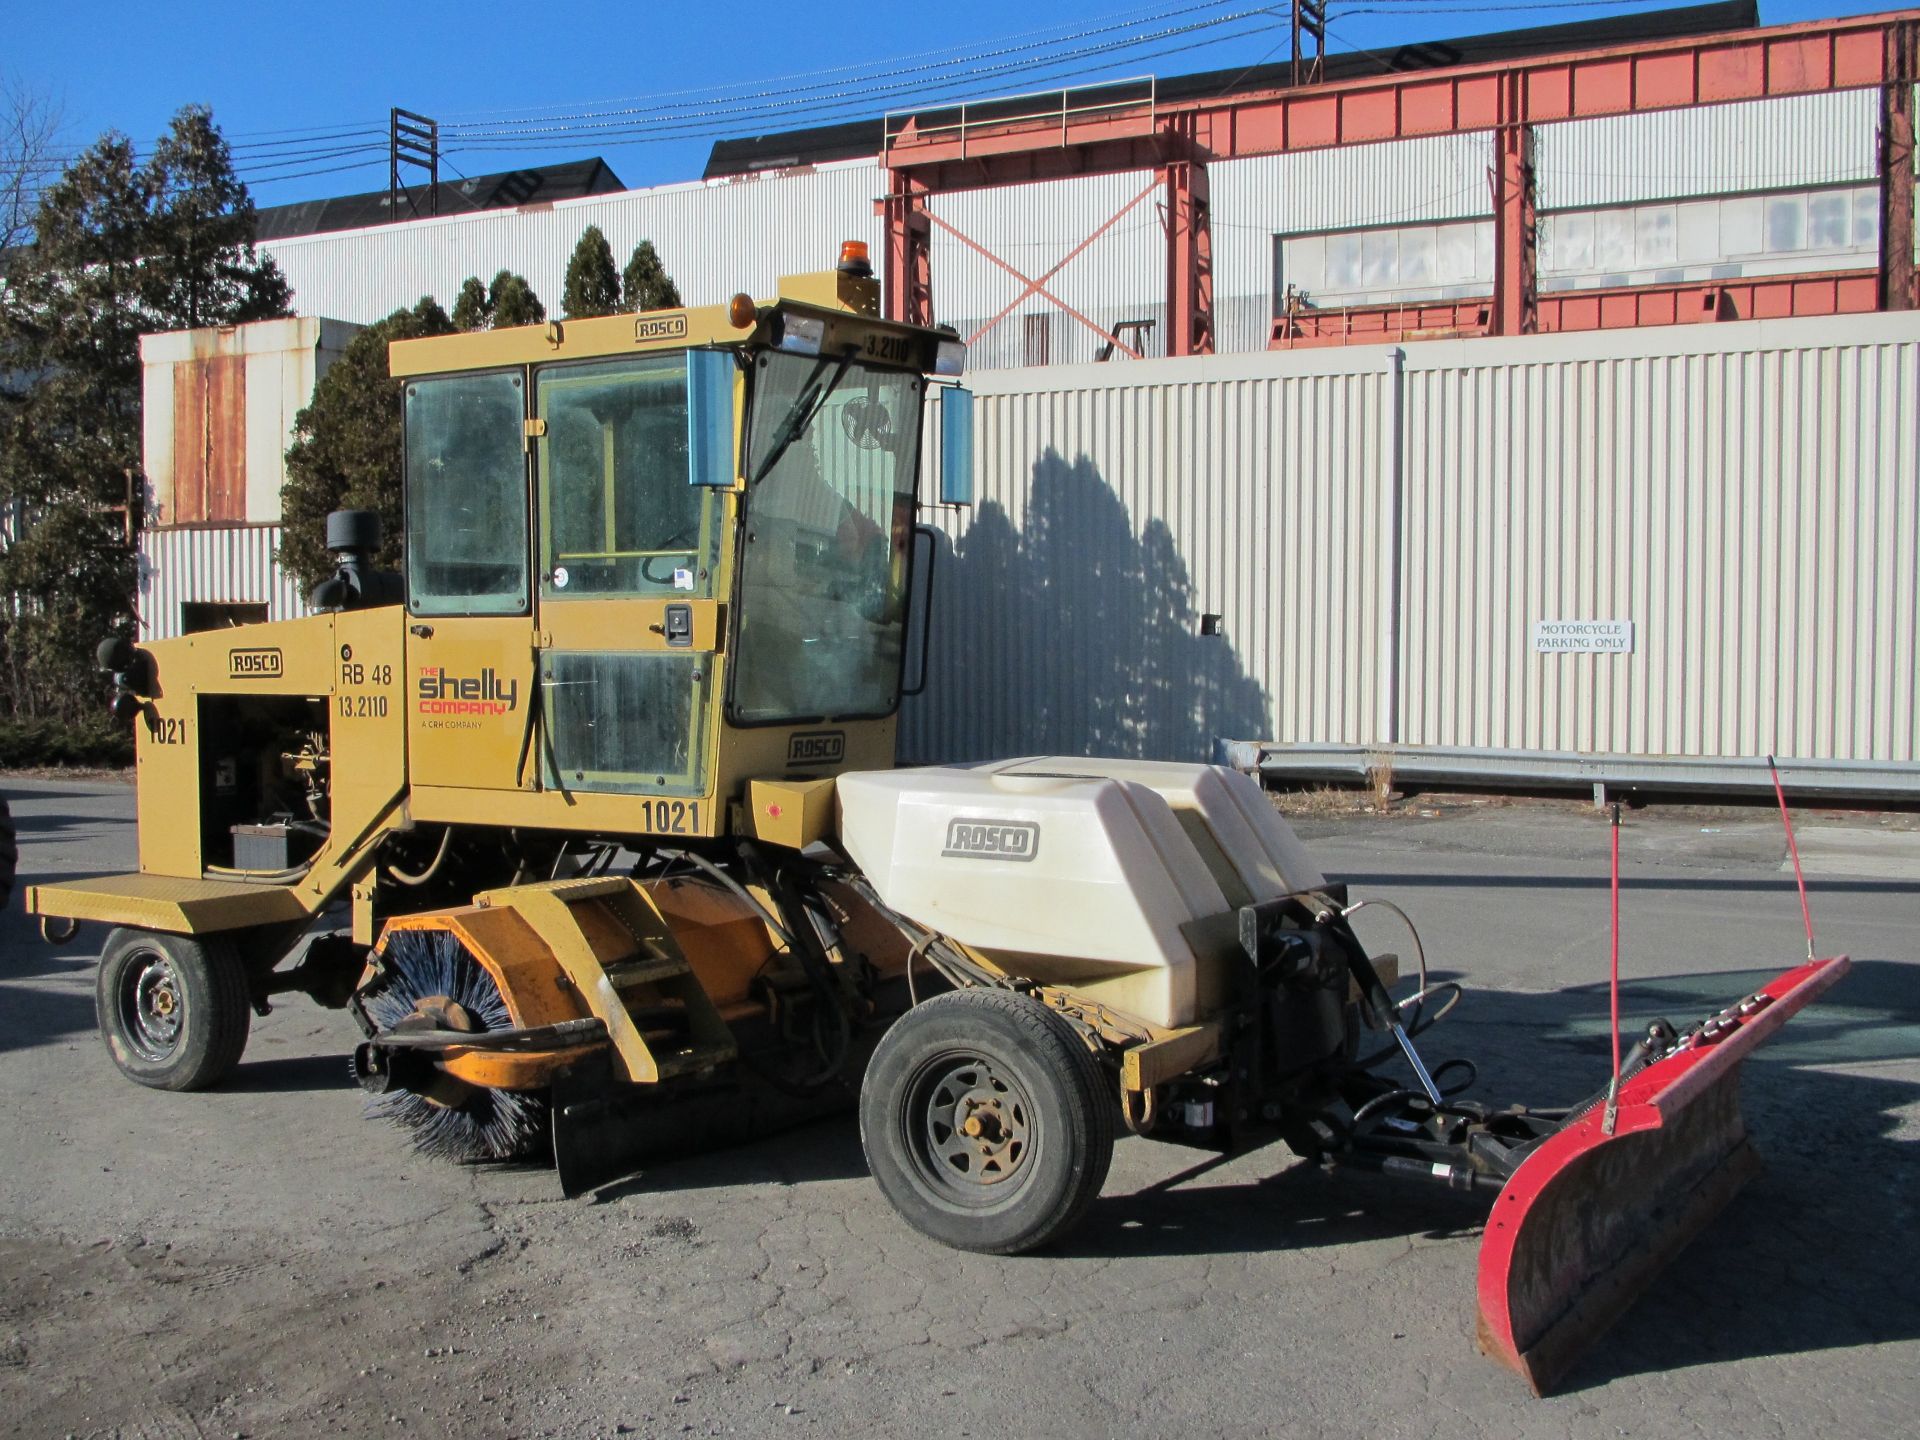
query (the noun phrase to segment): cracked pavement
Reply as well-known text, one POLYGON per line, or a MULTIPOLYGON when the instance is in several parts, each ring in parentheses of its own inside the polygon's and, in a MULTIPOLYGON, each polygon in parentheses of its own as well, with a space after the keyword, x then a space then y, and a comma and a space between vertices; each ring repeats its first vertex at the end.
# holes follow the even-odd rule
MULTIPOLYGON (((37 943, 15 900, 0 939, 0 1434, 41 1437, 780 1435, 1319 1437, 1905 1434, 1920 1387, 1920 1258, 1913 1167, 1920 1122, 1920 832, 1853 844, 1875 817, 1807 816, 1805 833, 1830 856, 1812 891, 1822 950, 1850 950, 1857 971, 1746 1066, 1745 1110, 1768 1169, 1546 1402, 1474 1352, 1473 1271, 1484 1202, 1309 1169, 1276 1148, 1230 1159, 1129 1138, 1087 1225, 1056 1252, 1007 1260, 939 1250, 898 1223, 866 1176, 852 1117, 660 1168, 575 1202, 539 1167, 454 1167, 415 1157, 392 1129, 366 1121, 345 1069, 352 1022, 293 996, 262 1021, 233 1080, 199 1096, 142 1091, 118 1077, 92 1029, 97 927, 59 951, 37 943), (1845 857, 1868 848, 1875 865, 1855 875, 1845 857)), ((1469 999, 1426 1048, 1480 1063, 1476 1096, 1563 1103, 1591 1090, 1606 1068, 1606 833, 1599 816, 1568 806, 1416 806, 1405 817, 1333 816, 1298 822, 1328 872, 1411 910, 1436 970, 1468 981, 1469 999)), ((1804 946, 1779 832, 1764 812, 1636 812, 1623 835, 1625 1015, 1704 1014, 1797 960, 1804 946)), ((132 865, 131 791, 115 783, 9 781, 28 878, 132 865)), ((1356 916, 1370 945, 1410 953, 1390 915, 1356 916)))

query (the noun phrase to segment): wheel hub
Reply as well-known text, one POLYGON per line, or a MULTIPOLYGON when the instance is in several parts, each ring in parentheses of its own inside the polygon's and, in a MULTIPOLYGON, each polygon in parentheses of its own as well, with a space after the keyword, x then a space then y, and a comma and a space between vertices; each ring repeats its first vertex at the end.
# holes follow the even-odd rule
POLYGON ((156 955, 129 970, 120 995, 122 1026, 141 1057, 151 1061, 165 1060, 179 1041, 184 1011, 178 980, 170 960, 156 955))
POLYGON ((1016 1084, 983 1058, 971 1058, 946 1067, 925 1092, 923 1112, 924 1151, 930 1170, 946 1183, 965 1188, 998 1185, 1020 1172, 1030 1143, 1029 1105, 1016 1084))

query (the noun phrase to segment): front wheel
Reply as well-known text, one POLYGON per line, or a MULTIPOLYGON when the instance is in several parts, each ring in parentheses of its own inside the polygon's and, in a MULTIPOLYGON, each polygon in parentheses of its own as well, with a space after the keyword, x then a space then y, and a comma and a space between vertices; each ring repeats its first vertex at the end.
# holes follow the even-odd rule
POLYGON ((110 933, 98 970, 96 1008, 99 1029, 117 1066, 128 1078, 151 1088, 184 1091, 202 1089, 217 1083, 239 1062, 250 1030, 250 1004, 245 969, 229 941, 219 936, 200 938, 121 928, 110 933))
POLYGON ((977 989, 946 993, 909 1010, 883 1037, 867 1070, 860 1099, 861 1138, 871 1171, 893 1208, 916 1230, 954 1248, 997 1254, 1016 1254, 1043 1246, 1073 1228, 1097 1195, 1111 1163, 1115 1109, 1097 1060, 1065 1023, 1037 999, 1010 991, 977 989))

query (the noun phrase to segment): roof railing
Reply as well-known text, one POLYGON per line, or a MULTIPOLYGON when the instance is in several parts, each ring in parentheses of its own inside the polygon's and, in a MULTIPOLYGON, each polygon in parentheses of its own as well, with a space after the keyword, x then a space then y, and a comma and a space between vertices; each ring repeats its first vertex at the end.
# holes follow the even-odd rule
POLYGON ((887 112, 883 117, 882 162, 897 148, 940 143, 958 143, 961 159, 966 157, 969 138, 985 130, 1058 128, 1061 146, 1069 145, 1071 126, 1128 112, 1143 112, 1149 130, 1157 121, 1157 77, 1145 75, 1084 86, 1032 92, 942 106, 923 106, 887 112))

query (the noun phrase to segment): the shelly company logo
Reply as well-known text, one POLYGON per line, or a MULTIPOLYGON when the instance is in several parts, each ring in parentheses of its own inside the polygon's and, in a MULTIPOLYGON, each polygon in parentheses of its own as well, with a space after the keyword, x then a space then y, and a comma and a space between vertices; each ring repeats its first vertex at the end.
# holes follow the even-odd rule
POLYGON ((517 708, 518 682, 513 679, 503 680, 492 666, 483 668, 477 677, 452 674, 443 667, 424 667, 418 673, 416 691, 418 709, 422 715, 464 715, 501 716, 517 708))
POLYGON ((947 857, 1030 862, 1036 858, 1040 827, 1032 822, 955 818, 947 826, 946 842, 941 854, 947 857))

